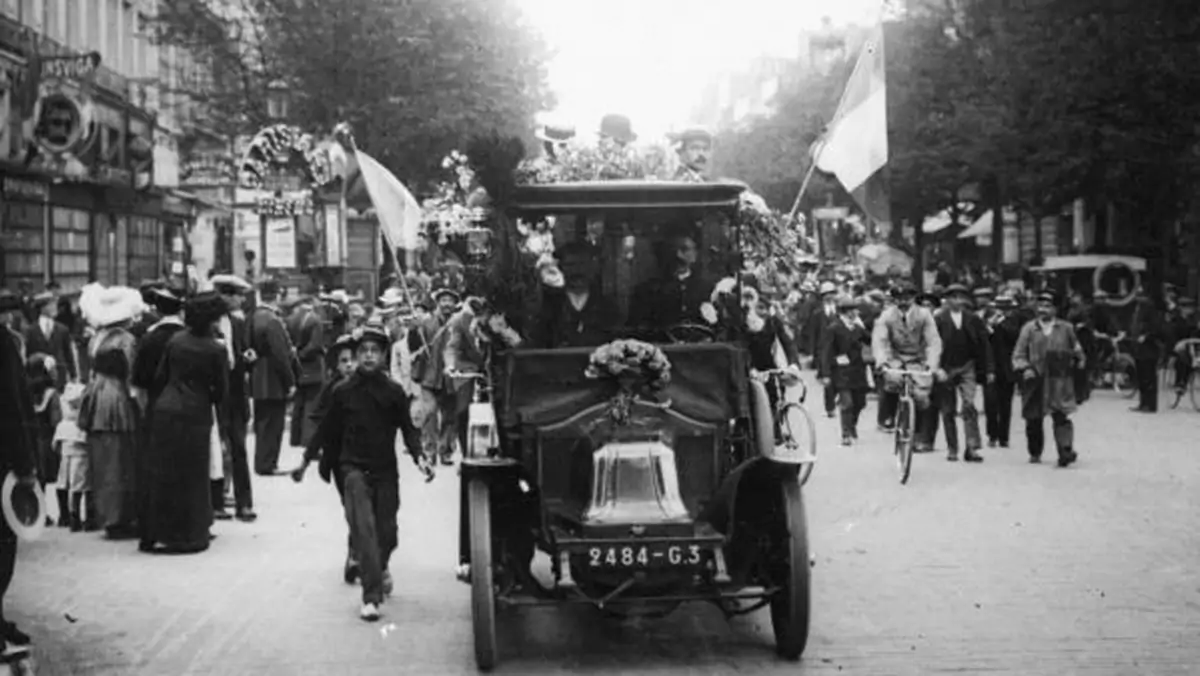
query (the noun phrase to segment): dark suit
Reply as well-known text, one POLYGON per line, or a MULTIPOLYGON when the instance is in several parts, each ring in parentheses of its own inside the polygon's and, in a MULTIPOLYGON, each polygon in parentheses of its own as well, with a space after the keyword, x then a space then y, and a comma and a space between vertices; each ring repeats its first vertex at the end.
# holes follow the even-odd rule
POLYGON ((995 381, 991 389, 992 399, 989 403, 985 398, 986 429, 989 439, 995 441, 1002 447, 1008 447, 1012 416, 1013 397, 1021 376, 1013 372, 1012 357, 1016 343, 1024 323, 1023 318, 1014 313, 1009 313, 1002 321, 992 326, 992 331, 989 337, 995 372, 995 381))
POLYGON ((639 285, 635 290, 632 298, 628 326, 633 329, 653 335, 660 335, 664 330, 682 323, 696 323, 707 325, 700 312, 701 305, 710 300, 714 285, 694 270, 683 281, 674 276, 650 281, 639 285))
POLYGON ((856 439, 859 415, 866 405, 866 395, 869 389, 864 351, 870 344, 870 335, 862 325, 848 326, 844 320, 839 318, 828 323, 821 333, 822 340, 817 359, 818 377, 830 379, 830 385, 825 389, 837 392, 841 426, 843 438, 856 439))
POLYGON ((246 320, 239 314, 228 316, 230 336, 225 340, 232 340, 233 352, 233 365, 230 371, 228 394, 221 409, 221 428, 229 446, 229 471, 225 474, 232 480, 236 509, 248 510, 253 508, 252 488, 246 443, 250 413, 248 375, 251 367, 245 359, 244 354, 250 344, 246 320))
POLYGON ((248 329, 250 347, 258 356, 250 371, 250 394, 254 402, 254 429, 256 437, 255 470, 260 475, 272 475, 277 469, 286 417, 286 406, 289 392, 295 385, 293 347, 283 322, 273 308, 259 305, 252 315, 248 329))
POLYGON ((69 378, 74 379, 77 375, 72 336, 66 326, 54 320, 52 331, 48 337, 41 328, 41 317, 25 326, 22 332, 25 349, 26 358, 38 353, 48 354, 56 361, 55 383, 57 389, 61 392, 69 378))
MULTIPOLYGON (((817 304, 810 316, 806 328, 809 332, 811 353, 815 359, 819 360, 821 352, 821 346, 825 340, 825 334, 830 325, 841 321, 832 303, 817 304)), ((833 417, 837 404, 837 391, 834 386, 824 387, 823 398, 824 409, 828 417, 833 417)))
POLYGON ((289 317, 288 328, 289 337, 295 347, 299 370, 293 404, 290 435, 290 441, 293 446, 306 447, 316 429, 312 417, 325 376, 325 344, 323 322, 313 310, 302 310, 289 317))
MULTIPOLYGON (((36 469, 37 447, 37 423, 31 394, 25 375, 25 369, 20 350, 20 336, 0 324, 0 411, 5 412, 0 417, 0 437, 6 442, 0 445, 0 475, 7 475, 10 471, 21 477, 34 476, 36 469)), ((12 580, 17 554, 17 538, 5 519, 0 519, 0 602, 2 602, 12 580)), ((0 621, 4 620, 0 606, 0 621)))
POLYGON ((1162 314, 1152 301, 1138 298, 1132 319, 1129 335, 1134 344, 1133 353, 1139 396, 1138 410, 1156 412, 1158 407, 1158 365, 1165 331, 1162 314))
POLYGON ((549 293, 544 300, 539 323, 535 328, 531 346, 539 348, 581 347, 597 346, 609 341, 617 327, 617 311, 615 305, 602 296, 598 290, 592 290, 582 309, 576 310, 570 302, 566 292, 549 293))

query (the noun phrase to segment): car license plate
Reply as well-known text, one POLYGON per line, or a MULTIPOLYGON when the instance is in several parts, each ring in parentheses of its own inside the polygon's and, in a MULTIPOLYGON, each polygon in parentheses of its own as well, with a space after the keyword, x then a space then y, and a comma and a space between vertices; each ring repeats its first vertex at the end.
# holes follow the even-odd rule
POLYGON ((702 559, 702 547, 697 544, 683 544, 653 543, 595 547, 588 549, 588 563, 591 568, 643 568, 663 566, 687 566, 698 565, 702 559))

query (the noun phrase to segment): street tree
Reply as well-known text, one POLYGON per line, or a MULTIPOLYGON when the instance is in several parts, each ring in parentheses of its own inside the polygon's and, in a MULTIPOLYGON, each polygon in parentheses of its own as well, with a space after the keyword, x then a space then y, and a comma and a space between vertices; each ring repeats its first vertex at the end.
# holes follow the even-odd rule
POLYGON ((160 44, 177 46, 189 55, 185 64, 197 76, 181 80, 171 95, 189 100, 206 109, 207 125, 196 125, 195 133, 214 131, 229 135, 251 132, 269 122, 268 92, 273 83, 285 83, 291 97, 287 121, 307 130, 328 132, 339 121, 350 121, 359 144, 407 182, 422 186, 439 175, 441 159, 452 149, 461 148, 471 135, 490 130, 524 137, 532 131, 534 114, 552 104, 546 78, 546 64, 551 54, 539 35, 525 21, 515 0, 339 0, 333 3, 310 0, 171 0, 162 3, 153 25, 160 44))

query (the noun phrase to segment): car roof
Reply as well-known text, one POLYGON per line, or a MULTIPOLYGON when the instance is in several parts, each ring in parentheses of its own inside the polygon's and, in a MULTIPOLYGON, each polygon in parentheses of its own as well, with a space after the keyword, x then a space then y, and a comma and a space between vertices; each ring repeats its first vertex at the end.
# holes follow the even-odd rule
POLYGON ((607 180, 586 182, 571 182, 517 186, 511 202, 513 211, 553 211, 590 209, 716 208, 736 206, 740 195, 748 188, 744 183, 728 180, 701 183, 691 182, 647 180, 607 180))

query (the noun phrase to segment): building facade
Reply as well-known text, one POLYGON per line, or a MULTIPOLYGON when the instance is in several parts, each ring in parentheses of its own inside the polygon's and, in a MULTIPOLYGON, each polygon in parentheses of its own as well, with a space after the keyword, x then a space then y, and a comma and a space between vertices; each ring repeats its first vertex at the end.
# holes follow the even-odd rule
POLYGON ((151 39, 149 23, 154 11, 150 0, 0 0, 0 287, 37 290, 54 280, 69 294, 90 281, 135 285, 145 280, 183 273, 187 254, 186 234, 204 200, 179 191, 179 109, 159 93, 170 90, 180 57, 174 49, 161 48, 151 39))

